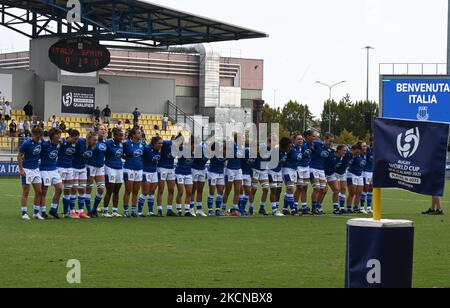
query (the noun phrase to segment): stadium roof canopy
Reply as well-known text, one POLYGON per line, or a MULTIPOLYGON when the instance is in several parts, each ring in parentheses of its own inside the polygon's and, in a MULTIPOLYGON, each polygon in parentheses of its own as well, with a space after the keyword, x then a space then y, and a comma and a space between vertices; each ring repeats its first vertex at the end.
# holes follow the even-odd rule
POLYGON ((57 37, 90 36, 102 41, 113 41, 132 44, 138 44, 150 47, 164 47, 179 45, 236 40, 267 37, 267 34, 165 7, 142 0, 79 0, 82 6, 81 23, 67 23, 67 13, 71 10, 67 6, 68 0, 0 0, 0 24, 30 38, 47 37, 57 37))

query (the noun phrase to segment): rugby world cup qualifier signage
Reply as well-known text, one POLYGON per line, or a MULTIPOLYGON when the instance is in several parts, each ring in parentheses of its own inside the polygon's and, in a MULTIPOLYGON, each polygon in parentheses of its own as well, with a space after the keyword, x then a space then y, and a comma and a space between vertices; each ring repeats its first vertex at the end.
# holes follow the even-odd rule
POLYGON ((62 85, 61 111, 62 113, 81 114, 92 114, 95 107, 95 87, 68 86, 62 85))
POLYGON ((109 65, 111 57, 110 53, 106 47, 100 45, 98 41, 88 38, 79 37, 75 38, 65 39, 59 41, 49 48, 49 57, 52 63, 62 70, 74 73, 90 73, 99 71, 109 65))

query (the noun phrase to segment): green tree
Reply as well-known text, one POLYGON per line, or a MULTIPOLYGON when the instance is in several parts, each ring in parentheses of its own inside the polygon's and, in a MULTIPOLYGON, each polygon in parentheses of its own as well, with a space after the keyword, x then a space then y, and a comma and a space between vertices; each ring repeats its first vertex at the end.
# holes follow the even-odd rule
POLYGON ((335 141, 336 144, 351 145, 355 144, 358 140, 358 138, 357 137, 352 134, 354 133, 347 131, 345 128, 341 133, 340 135, 336 136, 335 141))
POLYGON ((288 132, 292 133, 301 131, 302 132, 310 126, 314 119, 312 114, 307 105, 302 105, 295 101, 289 101, 284 107, 281 112, 283 126, 288 132))

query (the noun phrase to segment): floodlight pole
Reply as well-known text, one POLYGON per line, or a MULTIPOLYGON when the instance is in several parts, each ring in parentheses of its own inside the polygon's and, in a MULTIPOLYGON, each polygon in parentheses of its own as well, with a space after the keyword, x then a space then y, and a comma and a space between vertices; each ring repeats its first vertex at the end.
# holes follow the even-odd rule
POLYGON ((366 49, 367 53, 367 77, 366 94, 366 102, 369 102, 369 92, 370 74, 370 51, 376 49, 370 46, 367 46, 363 48, 366 49))
POLYGON ((346 81, 342 81, 335 84, 331 85, 326 84, 320 81, 316 81, 317 84, 324 85, 322 86, 328 87, 329 91, 329 128, 328 132, 331 133, 331 129, 332 115, 332 107, 331 109, 332 101, 332 89, 335 87, 344 83, 346 83, 346 81))

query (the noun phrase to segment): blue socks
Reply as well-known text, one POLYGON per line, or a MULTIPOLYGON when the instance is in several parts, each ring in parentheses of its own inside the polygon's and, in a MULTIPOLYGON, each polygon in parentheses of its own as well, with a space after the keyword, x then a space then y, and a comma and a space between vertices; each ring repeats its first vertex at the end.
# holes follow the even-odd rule
POLYGON ((143 209, 145 204, 146 199, 147 201, 148 196, 145 196, 141 194, 138 202, 138 213, 141 215, 143 213, 143 209))
POLYGON ((214 200, 214 196, 209 195, 207 201, 208 209, 211 210, 213 209, 214 200))
POLYGON ((71 211, 75 211, 76 207, 76 203, 77 199, 75 195, 71 195, 70 198, 70 209, 71 211))
POLYGON ((98 208, 102 200, 102 195, 98 194, 97 194, 95 198, 94 204, 93 211, 97 211, 98 208))
POLYGON ((367 206, 370 210, 372 208, 373 198, 373 193, 367 193, 367 206))
POLYGON ((363 208, 365 207, 365 203, 367 199, 367 193, 362 193, 361 198, 361 200, 360 207, 363 208))
POLYGON ((223 202, 223 196, 221 195, 217 195, 216 198, 216 210, 221 210, 223 202))
POLYGON ((78 208, 80 211, 84 210, 85 202, 84 195, 78 195, 78 208))
POLYGON ((147 201, 148 205, 148 209, 149 213, 154 213, 155 196, 154 195, 150 195, 149 197, 148 195, 147 201))

